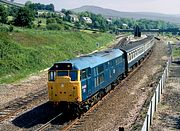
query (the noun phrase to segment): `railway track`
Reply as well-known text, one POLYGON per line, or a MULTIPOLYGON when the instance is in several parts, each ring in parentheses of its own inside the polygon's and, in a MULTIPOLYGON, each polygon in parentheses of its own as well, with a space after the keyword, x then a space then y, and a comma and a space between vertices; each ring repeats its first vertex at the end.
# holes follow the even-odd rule
POLYGON ((4 107, 0 109, 0 123, 1 123, 8 118, 14 117, 13 116, 17 113, 18 113, 24 109, 28 107, 28 105, 29 105, 36 102, 36 101, 46 97, 47 93, 47 89, 43 89, 34 93, 30 93, 28 94, 24 97, 15 99, 16 100, 11 101, 7 104, 3 106, 4 107))
POLYGON ((59 113, 58 115, 54 117, 46 123, 42 125, 42 126, 35 130, 36 131, 42 131, 47 128, 51 126, 51 122, 52 122, 58 118, 63 115, 63 113, 59 113))

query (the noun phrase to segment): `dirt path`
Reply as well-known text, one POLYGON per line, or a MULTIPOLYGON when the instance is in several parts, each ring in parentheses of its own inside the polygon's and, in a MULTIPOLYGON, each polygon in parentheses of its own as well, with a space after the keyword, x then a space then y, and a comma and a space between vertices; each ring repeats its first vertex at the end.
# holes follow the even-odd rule
POLYGON ((42 71, 44 72, 41 72, 37 74, 35 74, 31 76, 26 80, 20 82, 16 84, 4 84, 0 85, 0 106, 1 106, 6 103, 20 97, 24 97, 26 94, 34 92, 40 90, 42 90, 42 88, 47 88, 47 71, 42 71))
POLYGON ((123 86, 115 89, 115 91, 108 96, 106 100, 104 100, 102 104, 95 109, 94 112, 87 117, 82 117, 80 121, 84 122, 80 124, 82 125, 75 126, 73 130, 82 131, 88 130, 89 131, 105 131, 118 130, 120 126, 121 127, 124 127, 127 131, 132 129, 133 131, 132 126, 135 122, 144 103, 150 95, 155 85, 155 84, 158 80, 157 78, 161 75, 162 71, 165 66, 165 61, 167 60, 166 51, 166 42, 162 41, 159 42, 157 42, 153 52, 149 59, 145 63, 135 75, 123 86))
POLYGON ((162 100, 157 109, 158 109, 156 113, 155 114, 152 127, 151 126, 151 131, 175 131, 180 130, 180 64, 177 64, 173 63, 170 68, 170 75, 164 89, 162 100))

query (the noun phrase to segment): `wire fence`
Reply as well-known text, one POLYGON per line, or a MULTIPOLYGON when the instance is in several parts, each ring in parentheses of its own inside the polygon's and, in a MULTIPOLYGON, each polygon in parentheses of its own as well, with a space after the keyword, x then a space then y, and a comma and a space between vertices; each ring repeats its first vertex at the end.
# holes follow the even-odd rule
POLYGON ((162 76, 161 75, 161 79, 160 79, 155 91, 155 92, 150 102, 147 114, 145 118, 145 120, 142 127, 141 131, 149 131, 149 129, 152 123, 153 117, 154 114, 157 109, 157 106, 160 101, 161 96, 165 83, 166 80, 169 74, 169 67, 172 61, 172 60, 171 56, 168 61, 165 69, 162 76))

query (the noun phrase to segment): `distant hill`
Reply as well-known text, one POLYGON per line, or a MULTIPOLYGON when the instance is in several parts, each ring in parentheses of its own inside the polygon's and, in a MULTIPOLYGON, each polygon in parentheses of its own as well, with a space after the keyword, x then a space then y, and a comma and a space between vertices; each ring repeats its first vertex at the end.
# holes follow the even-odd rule
POLYGON ((18 3, 13 2, 6 0, 0 0, 0 3, 6 4, 18 7, 23 7, 25 5, 18 3))
POLYGON ((82 12, 86 11, 91 12, 97 14, 101 14, 106 17, 123 18, 128 18, 139 19, 146 18, 144 19, 158 20, 162 20, 168 22, 177 23, 175 24, 180 24, 180 14, 174 15, 170 15, 158 13, 144 12, 123 12, 110 9, 103 8, 95 6, 83 6, 79 8, 72 9, 72 11, 77 12, 82 12))

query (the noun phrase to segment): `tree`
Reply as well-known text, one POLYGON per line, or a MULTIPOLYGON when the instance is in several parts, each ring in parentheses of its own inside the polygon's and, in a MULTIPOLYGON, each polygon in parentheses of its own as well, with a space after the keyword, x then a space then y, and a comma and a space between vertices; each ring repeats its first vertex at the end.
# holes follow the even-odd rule
POLYGON ((0 22, 3 23, 7 23, 8 19, 8 13, 7 8, 6 8, 2 5, 0 3, 0 22))
POLYGON ((75 22, 75 26, 79 29, 81 28, 81 23, 79 22, 75 22))
POLYGON ((53 11, 54 13, 55 8, 54 10, 54 5, 52 4, 48 5, 46 5, 45 8, 46 10, 53 11))
POLYGON ((66 14, 66 9, 62 9, 61 12, 65 14, 66 14))
POLYGON ((18 7, 12 6, 11 5, 8 9, 9 15, 10 16, 16 17, 15 16, 18 11, 18 7))
POLYGON ((46 21, 47 26, 49 24, 56 23, 56 19, 54 18, 47 18, 46 21))
POLYGON ((15 18, 14 19, 14 25, 19 26, 26 27, 24 26, 31 27, 33 25, 33 21, 35 17, 35 15, 34 11, 33 11, 26 7, 23 7, 19 8, 19 9, 17 13, 15 18))
POLYGON ((25 6, 28 6, 32 4, 32 2, 31 1, 27 1, 25 4, 25 6))

